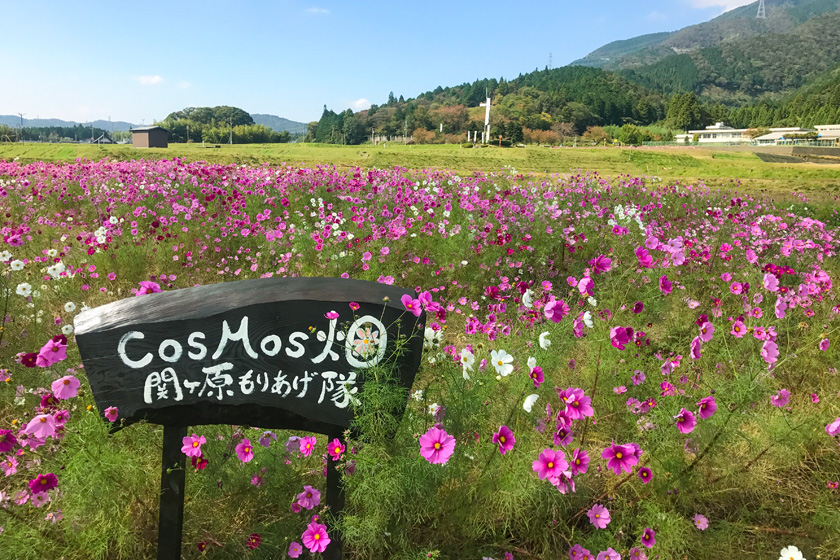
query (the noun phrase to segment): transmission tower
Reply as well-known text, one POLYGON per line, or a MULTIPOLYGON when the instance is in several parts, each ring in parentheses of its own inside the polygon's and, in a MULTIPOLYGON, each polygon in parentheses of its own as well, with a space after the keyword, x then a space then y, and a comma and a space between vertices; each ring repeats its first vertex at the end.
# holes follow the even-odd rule
POLYGON ((551 70, 552 68, 552 53, 550 52, 548 56, 548 69, 551 70))
POLYGON ((766 14, 765 1, 763 0, 759 0, 759 3, 758 10, 756 18, 759 19, 766 19, 766 14))

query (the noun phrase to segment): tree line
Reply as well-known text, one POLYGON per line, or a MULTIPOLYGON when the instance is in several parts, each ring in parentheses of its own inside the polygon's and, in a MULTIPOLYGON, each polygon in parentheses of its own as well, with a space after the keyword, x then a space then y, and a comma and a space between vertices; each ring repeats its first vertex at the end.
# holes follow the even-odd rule
POLYGON ((277 132, 268 127, 256 124, 250 114, 240 108, 229 106, 218 106, 216 107, 189 107, 170 113, 164 120, 154 123, 168 130, 170 142, 181 143, 191 142, 224 143, 231 141, 236 144, 253 143, 286 143, 292 140, 293 135, 286 131, 277 132))

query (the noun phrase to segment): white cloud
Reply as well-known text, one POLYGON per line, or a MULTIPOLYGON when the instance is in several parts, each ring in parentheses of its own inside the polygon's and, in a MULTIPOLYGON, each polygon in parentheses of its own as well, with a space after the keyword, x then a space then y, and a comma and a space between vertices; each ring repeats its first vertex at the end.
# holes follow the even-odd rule
POLYGON ((311 7, 306 9, 306 12, 311 14, 320 15, 326 15, 330 13, 330 10, 323 8, 315 7, 311 7))
POLYGON ((177 84, 177 86, 181 89, 188 89, 190 86, 191 88, 191 83, 188 81, 182 81, 177 84))
POLYGON ((150 86, 157 85, 163 82, 163 78, 158 75, 154 75, 150 76, 138 76, 135 78, 141 85, 146 86, 150 86))
POLYGON ((693 7, 702 9, 714 7, 719 7, 723 9, 723 11, 728 11, 738 7, 754 3, 756 0, 690 0, 693 7))
POLYGON ((359 99, 351 102, 350 107, 355 111, 360 111, 370 109, 371 105, 370 101, 364 98, 359 99))

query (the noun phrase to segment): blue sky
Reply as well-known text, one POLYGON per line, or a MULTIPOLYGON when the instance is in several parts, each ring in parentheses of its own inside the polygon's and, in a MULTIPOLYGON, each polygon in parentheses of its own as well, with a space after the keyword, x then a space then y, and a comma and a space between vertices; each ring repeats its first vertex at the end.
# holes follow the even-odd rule
POLYGON ((109 118, 147 124, 185 106, 235 105, 253 113, 268 113, 298 121, 318 120, 325 104, 333 110, 364 109, 371 103, 384 104, 390 91, 408 98, 440 86, 456 85, 484 77, 507 78, 546 66, 551 52, 554 67, 565 65, 610 41, 660 31, 669 31, 706 20, 752 0, 511 0, 402 2, 398 0, 357 2, 333 0, 144 0, 136 2, 90 0, 85 2, 0 0, 0 12, 4 20, 0 62, 4 78, 0 94, 0 114, 25 113, 26 118, 56 118, 81 121, 109 118))

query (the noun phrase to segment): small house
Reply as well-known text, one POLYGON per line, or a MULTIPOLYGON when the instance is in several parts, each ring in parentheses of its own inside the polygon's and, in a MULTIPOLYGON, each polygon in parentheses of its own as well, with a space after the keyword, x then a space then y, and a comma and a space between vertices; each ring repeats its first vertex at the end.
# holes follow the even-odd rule
POLYGON ((132 143, 135 148, 168 148, 168 138, 169 132, 165 129, 159 126, 148 126, 131 129, 132 135, 132 143))

